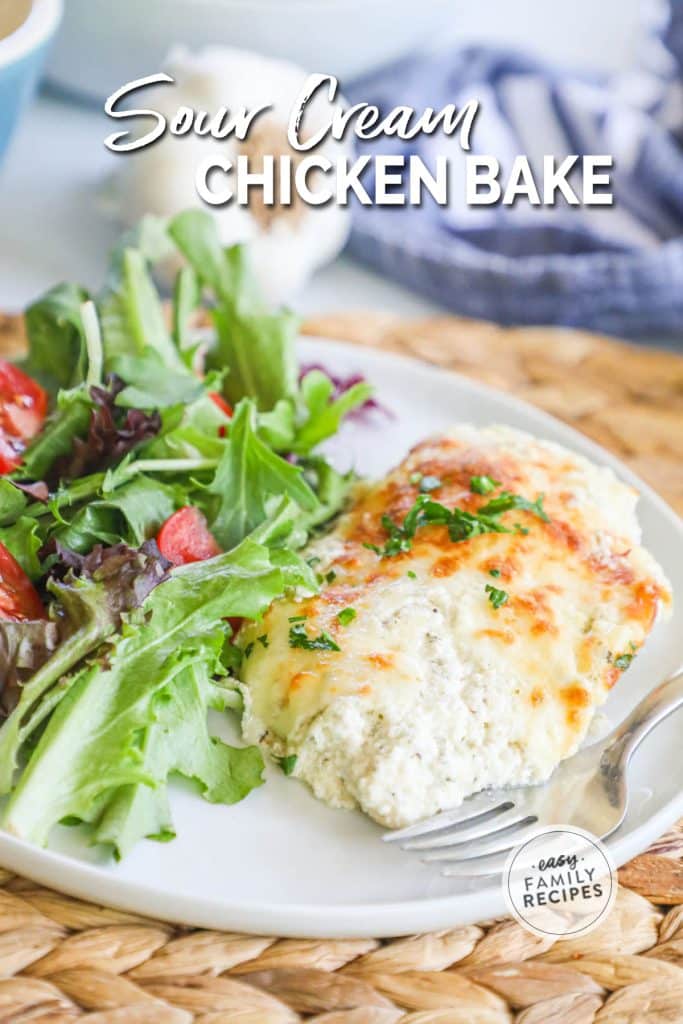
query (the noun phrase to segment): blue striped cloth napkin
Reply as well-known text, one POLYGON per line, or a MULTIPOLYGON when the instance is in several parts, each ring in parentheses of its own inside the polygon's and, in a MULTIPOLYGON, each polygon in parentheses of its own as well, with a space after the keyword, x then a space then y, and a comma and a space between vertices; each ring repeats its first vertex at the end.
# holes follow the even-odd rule
POLYGON ((412 59, 345 87, 350 101, 368 100, 386 111, 399 103, 421 109, 480 99, 480 109, 471 138, 472 152, 495 155, 509 169, 515 154, 528 154, 532 168, 540 168, 543 154, 612 154, 613 207, 577 207, 561 202, 552 207, 533 207, 522 201, 512 206, 467 207, 465 203, 464 160, 457 135, 448 139, 441 133, 404 143, 383 139, 359 145, 359 152, 419 154, 431 168, 438 153, 448 155, 453 176, 447 209, 428 199, 419 207, 355 207, 350 252, 360 260, 463 315, 511 323, 573 325, 648 340, 683 339, 683 0, 674 0, 648 34, 642 66, 609 81, 561 70, 516 53, 477 47, 412 59))

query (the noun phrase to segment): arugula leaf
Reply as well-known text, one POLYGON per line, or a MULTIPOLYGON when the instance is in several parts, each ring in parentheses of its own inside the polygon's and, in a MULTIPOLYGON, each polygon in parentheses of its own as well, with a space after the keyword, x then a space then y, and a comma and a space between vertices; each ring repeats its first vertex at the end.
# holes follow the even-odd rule
POLYGON ((161 526, 184 502, 185 493, 183 488, 158 482, 142 473, 112 492, 108 497, 95 500, 80 508, 71 520, 50 531, 49 536, 59 541, 62 546, 85 555, 98 543, 109 545, 116 544, 122 541, 132 547, 138 547, 146 540, 155 535, 161 526))
POLYGON ((80 306, 90 297, 84 289, 74 284, 60 284, 26 309, 25 320, 29 346, 29 352, 24 367, 29 374, 38 378, 53 395, 61 388, 73 388, 84 381, 87 369, 87 353, 80 306))
MULTIPOLYGON (((117 544, 121 538, 118 529, 117 516, 113 510, 100 507, 93 503, 81 507, 70 521, 50 530, 50 538, 59 541, 60 545, 84 556, 98 543, 110 546, 117 544)), ((53 558, 46 563, 49 565, 53 558)))
POLYGON ((256 411, 253 401, 245 399, 238 404, 233 418, 227 447, 208 491, 219 496, 220 504, 215 518, 211 524, 211 530, 220 545, 226 549, 231 548, 267 519, 272 508, 271 499, 287 495, 306 511, 312 512, 318 508, 318 499, 303 478, 302 470, 284 460, 266 446, 256 433, 256 411))
POLYGON ((151 536, 156 534, 161 525, 182 505, 184 498, 184 489, 180 486, 165 484, 141 474, 114 492, 107 498, 96 503, 96 507, 116 511, 125 522, 119 534, 131 547, 138 547, 151 536))
POLYGON ((222 369, 227 366, 230 370, 224 385, 224 394, 233 405, 246 396, 252 398, 260 410, 269 410, 281 400, 297 393, 297 363, 295 345, 300 320, 292 313, 245 315, 237 316, 225 306, 217 306, 212 315, 217 333, 216 346, 207 355, 207 368, 222 369))
POLYGON ((115 364, 115 360, 122 356, 142 356, 149 347, 155 351, 168 369, 189 374, 167 329, 159 296, 151 280, 143 251, 127 247, 121 254, 118 279, 113 278, 110 287, 98 301, 104 356, 105 371, 110 372, 115 364))
POLYGON ((337 398, 333 399, 335 388, 333 381, 325 374, 319 370, 315 369, 306 374, 301 383, 301 399, 307 414, 306 419, 297 431, 292 448, 296 454, 306 454, 324 440, 337 433, 344 417, 354 409, 365 403, 372 396, 373 388, 366 382, 359 382, 351 386, 337 398))
POLYGON ((265 308, 249 266, 244 247, 236 246, 226 249, 221 246, 214 219, 206 211, 194 210, 181 213, 170 222, 168 232, 201 281, 213 291, 217 303, 212 315, 217 333, 216 347, 207 355, 207 369, 230 369, 224 385, 224 394, 233 405, 246 396, 252 398, 260 410, 270 410, 282 399, 295 396, 297 389, 297 366, 295 343, 299 320, 291 312, 269 314, 265 308))
POLYGON ((172 239, 202 282, 212 289, 218 301, 233 312, 263 312, 265 308, 249 266, 245 247, 237 245, 225 249, 221 244, 216 225, 212 216, 205 211, 196 209, 182 212, 173 218, 168 226, 168 235, 172 239))

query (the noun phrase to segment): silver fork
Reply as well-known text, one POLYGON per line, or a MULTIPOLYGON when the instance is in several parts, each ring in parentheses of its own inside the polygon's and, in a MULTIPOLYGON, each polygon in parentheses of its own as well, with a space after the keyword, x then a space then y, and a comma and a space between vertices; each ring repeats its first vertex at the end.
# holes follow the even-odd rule
POLYGON ((555 824, 574 824, 603 839, 615 831, 624 819, 628 805, 627 768, 632 755, 643 739, 662 721, 683 704, 683 670, 679 672, 645 697, 618 727, 605 738, 562 762, 545 784, 485 791, 469 798, 458 808, 440 813, 406 828, 384 834, 384 841, 399 844, 402 849, 419 852, 424 861, 445 864, 443 875, 464 877, 498 874, 502 871, 510 850, 518 846, 538 828, 555 824))

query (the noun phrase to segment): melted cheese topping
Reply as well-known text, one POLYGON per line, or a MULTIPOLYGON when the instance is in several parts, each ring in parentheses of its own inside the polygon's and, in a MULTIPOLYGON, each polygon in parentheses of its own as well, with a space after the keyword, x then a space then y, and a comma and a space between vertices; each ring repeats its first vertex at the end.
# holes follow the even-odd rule
POLYGON ((669 588, 659 567, 639 543, 635 493, 611 473, 560 447, 509 429, 461 426, 448 435, 420 443, 383 482, 359 489, 354 505, 326 538, 310 546, 309 555, 320 557, 319 572, 336 576, 316 597, 276 601, 261 622, 243 632, 243 647, 267 633, 268 647, 255 643, 242 671, 245 701, 244 734, 277 754, 297 754, 296 775, 307 780, 318 796, 338 806, 359 805, 380 822, 396 827, 455 804, 479 788, 546 779, 559 760, 576 751, 596 710, 651 630, 660 606, 670 602, 669 588), (482 535, 454 543, 442 525, 418 529, 409 552, 382 559, 365 544, 384 545, 383 514, 400 524, 420 493, 416 473, 442 481, 430 496, 444 505, 475 513, 502 488, 534 501, 542 493, 549 523, 524 510, 504 513, 502 524, 519 532, 482 535), (341 651, 310 651, 290 646, 291 617, 306 616, 304 626, 311 639, 327 632, 341 651), (470 492, 470 477, 485 475, 500 483, 498 490, 485 496, 470 492), (494 609, 485 585, 505 590, 508 602, 494 609), (350 606, 357 616, 343 625, 338 612, 350 606))

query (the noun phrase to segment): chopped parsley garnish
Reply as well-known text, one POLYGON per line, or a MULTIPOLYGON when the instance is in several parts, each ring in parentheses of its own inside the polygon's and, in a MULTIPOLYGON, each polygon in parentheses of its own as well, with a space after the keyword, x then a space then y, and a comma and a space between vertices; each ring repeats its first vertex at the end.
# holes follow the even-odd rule
POLYGON ((249 642, 244 649, 244 658, 247 659, 251 656, 255 646, 254 642, 249 642))
POLYGON ((297 755, 288 755, 276 759, 281 769, 286 776, 290 776, 295 769, 297 761, 297 755))
POLYGON ((498 515, 511 510, 521 510, 530 512, 545 522, 549 522, 549 518, 543 507, 544 494, 542 494, 533 502, 519 495, 503 490, 499 495, 492 499, 479 510, 479 515, 498 515))
POLYGON ((299 622, 303 622, 307 620, 307 615, 295 615, 297 616, 292 616, 288 618, 289 623, 299 622))
POLYGON ((501 483, 486 475, 477 475, 470 478, 470 491, 477 494, 486 495, 496 489, 501 483))
POLYGON ((337 576, 336 572, 333 570, 329 570, 325 576, 325 581, 329 584, 333 583, 336 580, 337 576))
POLYGON ((267 634, 263 634, 257 638, 258 641, 266 650, 269 646, 269 640, 267 634))
POLYGON ((356 618, 357 614, 356 610, 350 606, 338 612, 337 618, 341 625, 345 626, 351 623, 356 618))
POLYGON ((412 570, 408 570, 406 574, 409 578, 413 579, 417 579, 417 574, 412 570))
POLYGON ((486 593, 488 594, 489 600, 494 609, 498 609, 508 601, 508 593, 504 590, 495 588, 492 584, 486 584, 485 589, 486 593))
POLYGON ((306 632, 306 628, 303 622, 299 622, 289 628, 289 646, 293 648, 298 648, 311 651, 319 650, 340 652, 339 647, 329 633, 323 631, 318 637, 314 638, 310 637, 306 632))
POLYGON ((500 569, 496 568, 492 568, 494 569, 489 570, 489 575, 495 578, 496 578, 500 577, 501 573, 500 569))
POLYGON ((630 665, 634 658, 637 652, 636 646, 632 643, 629 645, 631 651, 614 656, 613 663, 615 667, 622 671, 626 670, 630 665))
MULTIPOLYGON (((513 532, 500 521, 501 514, 514 509, 528 511, 544 521, 549 521, 544 509, 542 494, 533 502, 518 495, 503 491, 476 512, 469 512, 459 508, 450 509, 425 494, 420 494, 400 525, 396 523, 387 515, 383 515, 381 521, 388 537, 383 547, 365 542, 364 546, 373 551, 380 557, 392 557, 411 550, 413 537, 419 528, 429 525, 447 525, 450 538, 454 543, 487 533, 509 533, 513 532)), ((528 533, 528 529, 515 523, 515 532, 528 533)))

